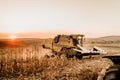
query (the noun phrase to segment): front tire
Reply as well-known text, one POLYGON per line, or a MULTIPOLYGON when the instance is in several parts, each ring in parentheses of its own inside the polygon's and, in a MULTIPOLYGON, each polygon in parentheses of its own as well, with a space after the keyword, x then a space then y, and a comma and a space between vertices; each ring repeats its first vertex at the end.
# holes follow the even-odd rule
POLYGON ((116 65, 112 66, 107 70, 103 79, 104 80, 120 80, 120 75, 119 77, 120 73, 120 65, 116 65))

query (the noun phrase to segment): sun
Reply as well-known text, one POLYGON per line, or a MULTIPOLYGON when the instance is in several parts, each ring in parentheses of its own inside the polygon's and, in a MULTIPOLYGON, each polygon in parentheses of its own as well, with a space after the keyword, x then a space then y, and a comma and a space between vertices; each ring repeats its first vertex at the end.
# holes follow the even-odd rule
POLYGON ((9 39, 14 40, 18 37, 14 35, 10 35, 9 38, 9 39))

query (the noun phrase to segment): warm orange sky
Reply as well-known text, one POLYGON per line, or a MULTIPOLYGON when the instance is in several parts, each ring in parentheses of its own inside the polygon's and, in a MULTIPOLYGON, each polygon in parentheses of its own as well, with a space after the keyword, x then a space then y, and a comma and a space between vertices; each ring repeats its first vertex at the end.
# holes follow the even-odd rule
POLYGON ((0 0, 0 32, 9 33, 13 33, 32 32, 53 32, 57 33, 61 32, 70 33, 82 33, 88 36, 89 37, 93 37, 111 35, 120 35, 120 0, 0 0))

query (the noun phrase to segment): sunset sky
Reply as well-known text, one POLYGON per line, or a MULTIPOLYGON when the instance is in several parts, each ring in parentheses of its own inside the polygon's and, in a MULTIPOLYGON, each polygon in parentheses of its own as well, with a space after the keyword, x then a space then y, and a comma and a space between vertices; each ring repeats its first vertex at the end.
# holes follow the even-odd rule
POLYGON ((49 33, 49 32, 56 33, 80 33, 84 34, 89 37, 95 37, 113 35, 120 35, 120 0, 0 0, 0 33, 17 33, 42 32, 50 34, 49 33))

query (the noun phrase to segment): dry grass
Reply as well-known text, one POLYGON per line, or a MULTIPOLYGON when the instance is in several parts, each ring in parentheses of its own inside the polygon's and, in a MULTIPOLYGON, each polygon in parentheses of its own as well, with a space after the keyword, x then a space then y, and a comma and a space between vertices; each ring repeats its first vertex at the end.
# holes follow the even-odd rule
MULTIPOLYGON (((4 47, 0 48, 0 80, 96 80, 97 76, 98 76, 98 72, 100 72, 102 68, 106 67, 108 65, 112 65, 112 63, 111 61, 107 59, 103 59, 99 56, 97 56, 93 58, 88 58, 80 60, 73 58, 74 59, 69 59, 63 58, 65 59, 60 59, 56 57, 52 58, 44 58, 42 57, 46 54, 51 54, 51 51, 46 49, 41 48, 38 43, 37 45, 33 43, 32 45, 24 47, 15 47, 11 48, 9 47, 4 47)), ((86 45, 91 47, 93 45, 86 45)), ((115 53, 111 51, 110 51, 110 53, 115 53)), ((108 48, 107 46, 105 49, 108 48)))
MULTIPOLYGON (((1 54, 0 62, 0 79, 3 80, 9 79, 10 80, 96 80, 98 73, 101 69, 109 64, 111 64, 111 61, 107 60, 104 60, 100 58, 99 59, 97 58, 85 59, 81 60, 75 59, 60 59, 56 57, 54 58, 41 58, 40 55, 41 57, 40 52, 46 52, 45 51, 45 50, 40 48, 40 51, 38 50, 36 53, 33 47, 29 47, 27 48, 9 48, 1 49, 1 53, 3 52, 3 54, 1 54), (8 51, 7 53, 5 52, 8 51)), ((44 53, 41 53, 42 54, 44 53)))
POLYGON ((35 57, 31 59, 29 58, 26 59, 28 60, 13 60, 9 62, 5 63, 7 62, 1 61, 1 70, 0 75, 1 79, 6 79, 4 78, 11 79, 16 79, 21 80, 21 78, 25 78, 30 79, 32 76, 34 80, 40 79, 45 80, 56 80, 54 79, 61 80, 96 80, 98 73, 101 69, 109 64, 111 64, 111 62, 107 60, 99 60, 101 59, 97 60, 96 59, 84 60, 75 60, 77 59, 69 60, 65 59, 51 58, 50 59, 44 58, 39 59, 35 57))

